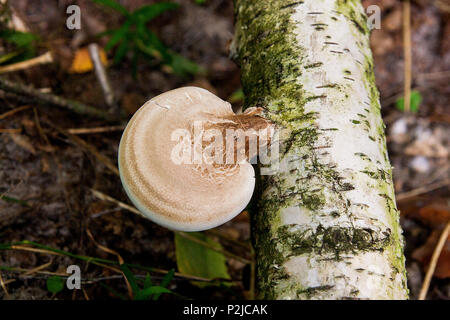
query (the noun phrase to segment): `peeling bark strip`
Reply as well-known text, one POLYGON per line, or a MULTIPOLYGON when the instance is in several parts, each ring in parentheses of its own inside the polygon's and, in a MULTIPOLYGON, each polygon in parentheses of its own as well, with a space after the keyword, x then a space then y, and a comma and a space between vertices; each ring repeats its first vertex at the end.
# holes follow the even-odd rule
POLYGON ((246 107, 257 106, 265 109, 265 116, 287 132, 282 136, 281 153, 291 166, 288 171, 261 178, 263 187, 258 212, 253 215, 253 235, 257 258, 257 280, 261 299, 404 299, 408 297, 403 251, 403 241, 395 202, 390 162, 387 155, 384 128, 380 111, 379 94, 375 84, 366 17, 359 0, 308 0, 302 1, 262 0, 235 0, 236 20, 236 34, 233 45, 234 55, 241 65, 243 89, 246 97, 246 107))

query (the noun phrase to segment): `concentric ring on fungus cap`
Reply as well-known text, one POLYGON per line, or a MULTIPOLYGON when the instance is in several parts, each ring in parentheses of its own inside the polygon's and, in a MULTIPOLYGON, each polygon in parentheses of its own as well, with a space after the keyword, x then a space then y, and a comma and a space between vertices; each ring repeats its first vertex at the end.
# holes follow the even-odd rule
MULTIPOLYGON (((177 164, 171 159, 172 150, 180 141, 171 139, 172 133, 179 128, 191 131, 194 121, 204 121, 214 126, 221 122, 236 124, 233 120, 239 117, 231 110, 231 105, 204 89, 193 87, 183 87, 162 94, 145 103, 135 114, 129 122, 122 136, 119 148, 119 168, 122 184, 129 198, 144 216, 161 225, 173 230, 198 231, 215 227, 229 221, 243 210, 250 200, 254 190, 255 180, 253 167, 246 161, 233 165, 177 164)), ((259 126, 268 126, 268 122, 258 117, 259 126)))

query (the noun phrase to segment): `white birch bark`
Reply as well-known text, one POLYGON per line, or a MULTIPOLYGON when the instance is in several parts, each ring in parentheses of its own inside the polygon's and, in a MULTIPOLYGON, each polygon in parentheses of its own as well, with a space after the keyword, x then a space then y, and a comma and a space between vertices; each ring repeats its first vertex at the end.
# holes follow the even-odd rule
POLYGON ((404 299, 408 297, 403 250, 403 241, 399 224, 399 213, 396 208, 390 163, 387 155, 384 128, 380 111, 379 95, 374 81, 373 61, 369 44, 369 30, 360 0, 309 0, 301 1, 285 0, 235 0, 236 32, 232 50, 242 69, 242 80, 247 107, 256 106, 264 108, 266 116, 286 132, 281 145, 283 160, 289 160, 289 170, 261 178, 261 194, 257 209, 252 215, 252 229, 257 259, 257 281, 260 297, 269 299, 404 299))

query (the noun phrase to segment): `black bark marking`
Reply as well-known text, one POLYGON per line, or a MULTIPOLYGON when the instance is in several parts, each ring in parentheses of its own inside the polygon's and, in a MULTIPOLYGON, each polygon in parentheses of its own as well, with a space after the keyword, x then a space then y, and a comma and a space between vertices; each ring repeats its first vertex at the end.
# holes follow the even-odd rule
POLYGON ((280 9, 285 9, 293 7, 300 5, 304 3, 304 1, 299 1, 294 3, 293 3, 282 6, 280 9))

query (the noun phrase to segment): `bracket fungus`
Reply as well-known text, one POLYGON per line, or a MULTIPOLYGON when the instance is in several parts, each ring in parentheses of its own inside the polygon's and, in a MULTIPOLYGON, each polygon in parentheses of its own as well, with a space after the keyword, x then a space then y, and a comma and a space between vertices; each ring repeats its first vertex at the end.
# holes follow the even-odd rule
POLYGON ((248 160, 256 158, 257 151, 249 146, 257 139, 260 146, 269 144, 273 125, 261 116, 262 109, 250 108, 245 112, 238 115, 233 112, 230 104, 206 90, 195 87, 184 87, 169 91, 153 98, 143 105, 130 120, 121 138, 118 157, 120 175, 123 186, 131 201, 145 217, 169 229, 185 231, 200 231, 218 226, 232 219, 246 207, 252 196, 255 183, 255 172, 248 160), (267 132, 265 142, 261 142, 262 132, 267 132), (244 144, 233 143, 239 140, 244 144))

